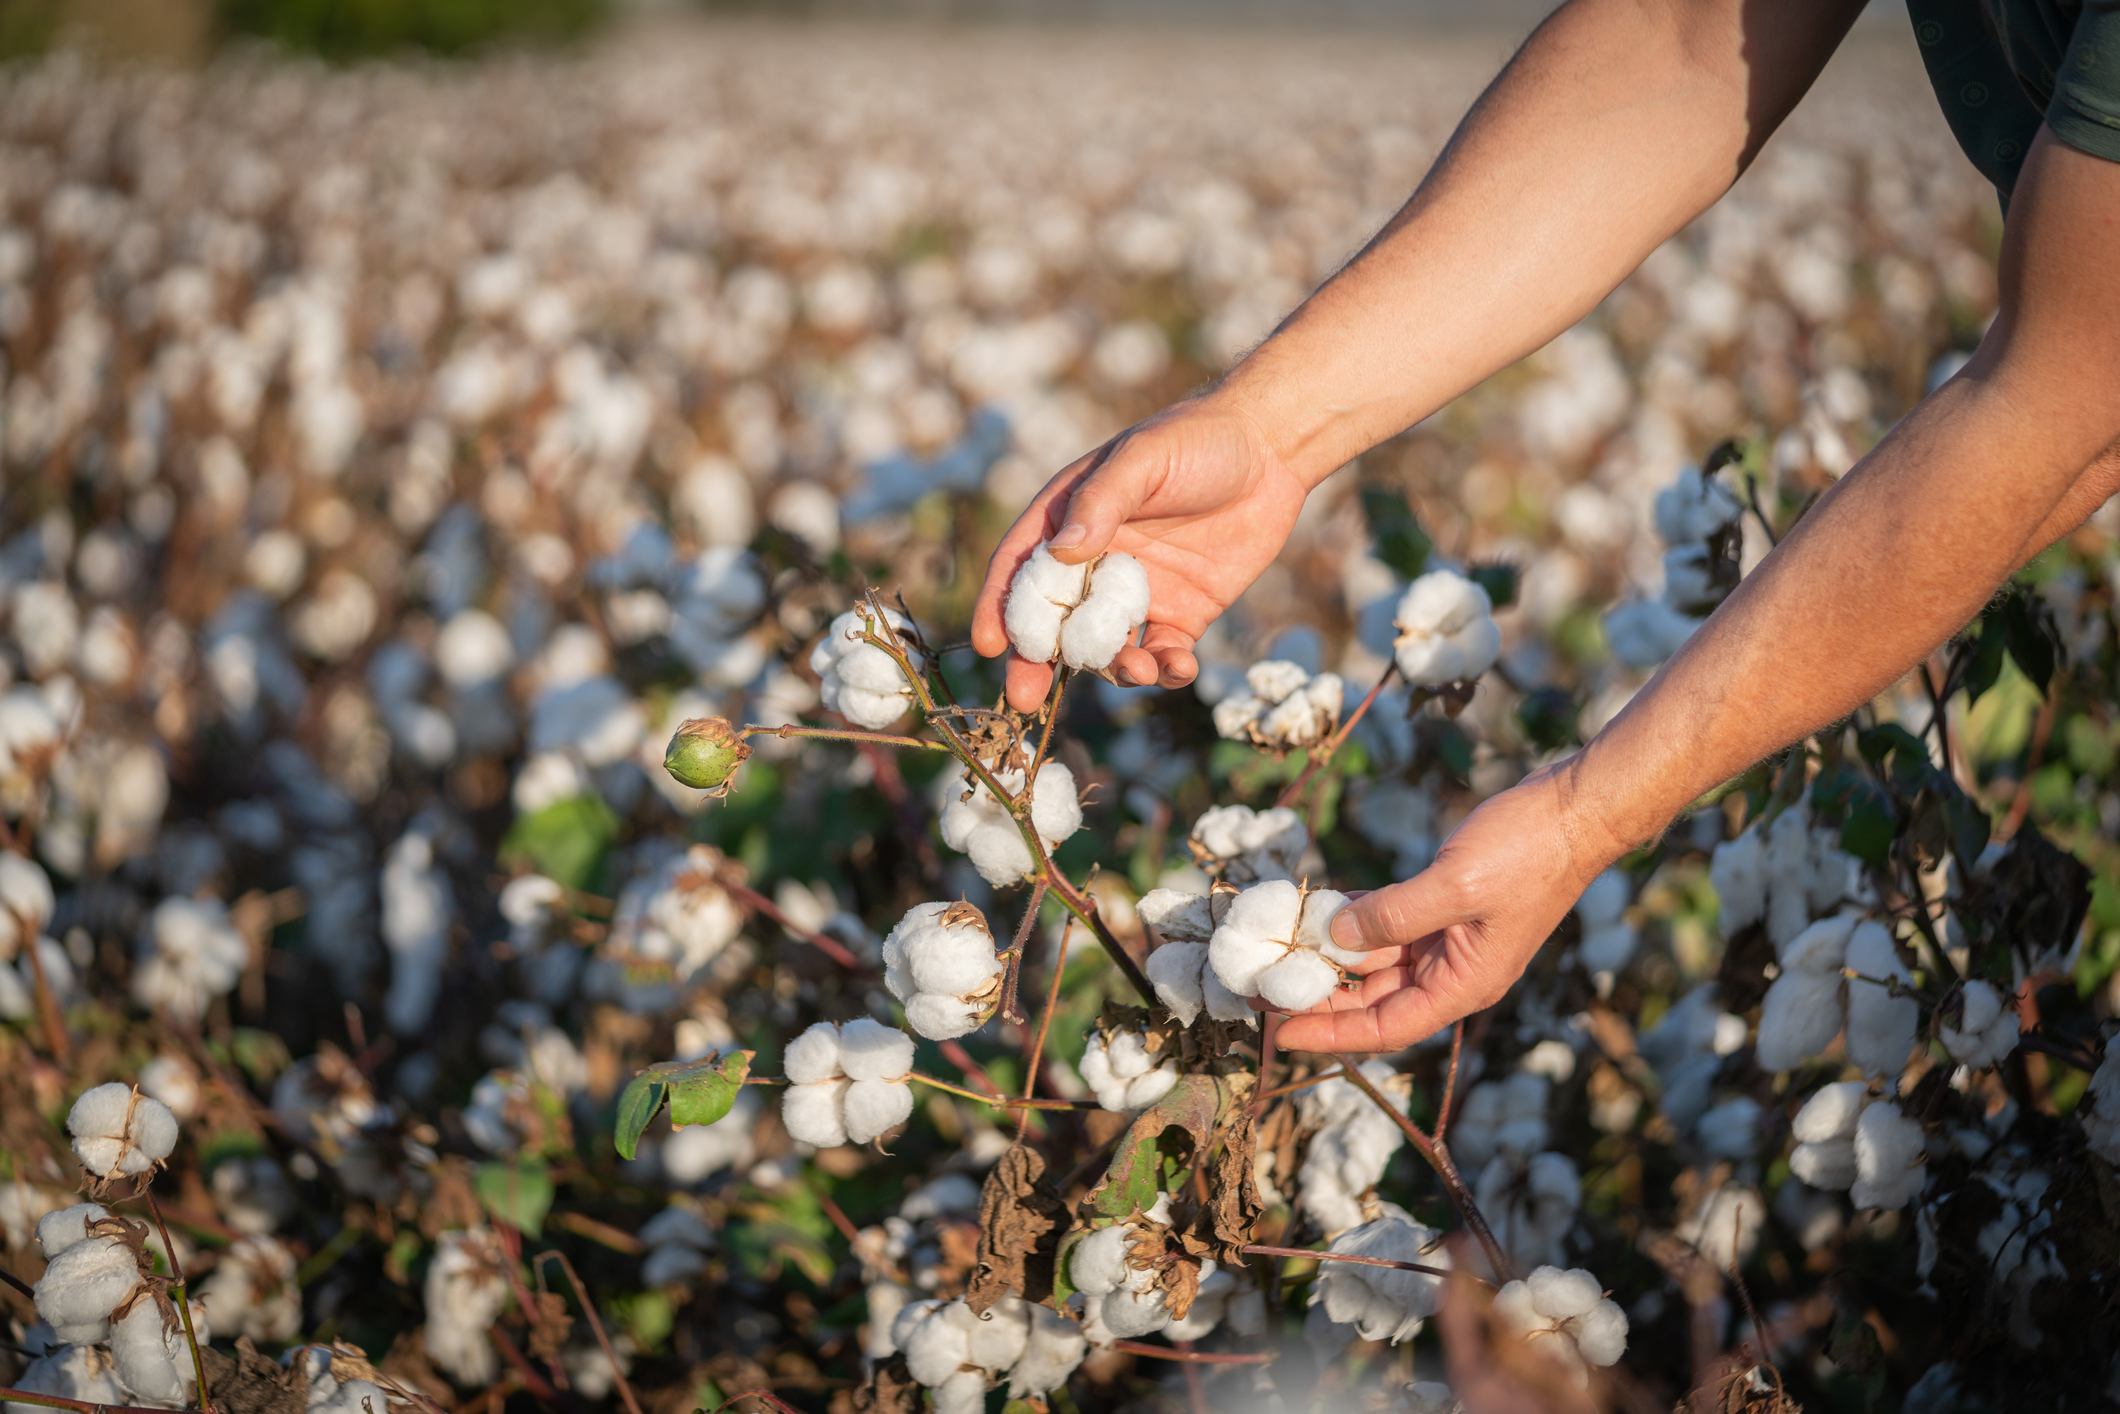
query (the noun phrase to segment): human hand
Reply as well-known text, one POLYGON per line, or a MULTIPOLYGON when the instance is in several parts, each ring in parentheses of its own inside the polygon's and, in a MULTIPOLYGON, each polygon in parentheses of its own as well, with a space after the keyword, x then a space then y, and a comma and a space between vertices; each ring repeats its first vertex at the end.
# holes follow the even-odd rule
MULTIPOLYGON (((1066 564, 1084 563, 1114 548, 1142 563, 1151 589, 1149 614, 1141 645, 1123 648, 1112 668, 1121 684, 1181 687, 1192 680, 1198 668, 1192 650, 1196 639, 1279 555, 1310 487, 1277 455, 1251 418, 1229 401, 1210 396, 1177 404, 1135 426, 1058 473, 1010 529, 993 555, 973 616, 972 644, 983 656, 996 657, 1009 648, 1002 610, 1011 580, 1041 540, 1050 540, 1054 556, 1066 564)), ((1020 712, 1037 709, 1054 674, 1052 665, 1027 663, 1011 655, 1007 667, 1007 698, 1020 712)))
POLYGON ((1362 979, 1357 990, 1338 990, 1311 1010, 1284 1018, 1277 1032, 1281 1048, 1317 1052, 1392 1052, 1423 1040, 1463 1017, 1498 1002, 1596 875, 1629 848, 1583 809, 1576 780, 1581 756, 1538 771, 1479 806, 1442 845, 1433 864, 1407 881, 1359 896, 1332 922, 1333 942, 1366 955, 1348 968, 1362 979))

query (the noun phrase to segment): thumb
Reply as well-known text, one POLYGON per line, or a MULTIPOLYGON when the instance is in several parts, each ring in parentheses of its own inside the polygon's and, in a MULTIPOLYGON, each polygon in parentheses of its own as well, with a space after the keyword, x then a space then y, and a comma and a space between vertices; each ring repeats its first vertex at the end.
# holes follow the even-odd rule
POLYGON ((1130 436, 1122 438, 1091 474, 1075 488, 1066 506, 1063 523, 1050 539, 1049 548, 1062 563, 1083 564, 1107 551, 1119 529, 1137 513, 1149 490, 1148 458, 1136 449, 1130 436))
POLYGON ((1333 943, 1353 952, 1413 944, 1455 924, 1470 922, 1476 916, 1477 904, 1455 872, 1441 860, 1408 880, 1357 897, 1332 920, 1330 931, 1333 943))

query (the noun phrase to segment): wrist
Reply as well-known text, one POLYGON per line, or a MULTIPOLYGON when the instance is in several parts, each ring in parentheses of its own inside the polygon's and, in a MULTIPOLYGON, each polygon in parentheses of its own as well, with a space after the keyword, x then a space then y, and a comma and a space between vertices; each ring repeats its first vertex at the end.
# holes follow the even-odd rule
POLYGON ((1675 812, 1661 811, 1642 788, 1643 774, 1640 770, 1612 769, 1611 750, 1601 735, 1556 768, 1556 783, 1568 839, 1590 878, 1657 836, 1675 812))
POLYGON ((1242 360, 1212 390, 1202 396, 1202 402, 1242 423, 1253 446, 1293 474, 1307 491, 1314 488, 1367 447, 1346 445, 1344 413, 1309 391, 1294 386, 1291 379, 1275 377, 1276 340, 1271 339, 1242 360))

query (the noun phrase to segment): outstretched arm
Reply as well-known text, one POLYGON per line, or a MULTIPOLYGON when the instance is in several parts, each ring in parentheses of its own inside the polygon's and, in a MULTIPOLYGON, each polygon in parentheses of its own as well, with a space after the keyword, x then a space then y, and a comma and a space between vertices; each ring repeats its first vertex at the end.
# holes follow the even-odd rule
MULTIPOLYGON (((1806 90, 1861 8, 1861 0, 1572 0, 1541 26, 1473 108, 1419 189, 1380 234, 1208 394, 1157 415, 1059 473, 1001 542, 974 613, 973 643, 989 657, 1006 650, 1000 610, 1010 578, 1041 538, 1072 563, 1118 548, 1142 560, 1149 573, 1153 605, 1143 648, 1126 650, 1115 667, 1122 680, 1180 687, 1194 676, 1193 641, 1279 553, 1307 491, 1356 454, 1406 427, 1575 324, 1650 252, 1716 200, 1806 90)), ((1049 669, 1011 661, 1010 700, 1027 710, 1043 697, 1049 669)))
POLYGON ((2120 274, 2109 256, 2120 236, 2120 165, 2073 150, 2041 131, 2016 191, 2001 256, 1999 314, 1973 359, 1840 480, 1613 722, 1578 755, 1481 805, 1414 880, 1363 897, 1335 924, 1336 941, 1372 949, 1362 990, 1282 1025, 1283 1046, 1317 1050, 1395 1050, 1499 999, 1592 877, 1629 849, 1654 837, 1685 805, 1778 748, 1842 717, 1873 698, 1973 617, 2008 575, 2120 488, 2120 337, 2120 274))

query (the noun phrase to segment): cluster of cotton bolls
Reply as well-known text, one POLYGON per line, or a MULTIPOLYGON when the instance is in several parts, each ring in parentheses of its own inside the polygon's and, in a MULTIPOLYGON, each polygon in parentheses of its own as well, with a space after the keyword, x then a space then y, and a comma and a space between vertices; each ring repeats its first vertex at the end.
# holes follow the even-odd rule
POLYGON ((983 1024, 999 1004, 999 991, 1005 968, 982 912, 967 903, 930 902, 913 907, 882 943, 886 985, 905 1008, 908 1024, 926 1038, 942 1040, 963 1036, 983 1024))
POLYGON ((1628 1329, 1626 1314, 1605 1295, 1598 1280, 1587 1271, 1542 1264, 1525 1277, 1505 1284, 1495 1296, 1495 1313, 1504 1326, 1527 1340, 1536 1354, 1553 1362, 1586 1387, 1589 1368, 1614 1365, 1625 1351, 1628 1329))
POLYGON ((906 1121, 914 1102, 906 1079, 914 1058, 914 1042, 903 1033, 865 1017, 840 1024, 819 1021, 789 1043, 785 1058, 786 1077, 790 1083, 782 1107, 782 1120, 792 1138, 823 1148, 847 1143, 866 1144, 906 1121))
POLYGON ((1195 823, 1188 840, 1196 860, 1215 877, 1240 886, 1262 881, 1292 879, 1303 864, 1309 837, 1300 815, 1285 806, 1259 810, 1238 803, 1209 808, 1195 823))
MULTIPOLYGON (((1392 1157, 1405 1142, 1400 1126, 1353 1083, 1335 1076, 1303 1092, 1298 1107, 1299 1120, 1311 1134, 1296 1179, 1296 1203, 1326 1236, 1336 1238, 1369 1223, 1379 1209, 1397 1212, 1375 1194, 1392 1157)), ((1362 1064, 1362 1074, 1403 1114, 1410 1106, 1410 1086, 1386 1062, 1373 1060, 1362 1064)), ((1383 1251, 1365 1255, 1391 1256, 1383 1251)), ((1336 1322, 1349 1319, 1335 1314, 1336 1322)))
POLYGON ((1068 1275, 1076 1293, 1068 1301, 1080 1324, 1081 1337, 1095 1347, 1160 1332, 1175 1340, 1199 1340, 1223 1325, 1239 1335, 1258 1335, 1266 1328, 1261 1294, 1247 1272, 1224 1268, 1211 1259, 1200 1259, 1190 1303, 1175 1307, 1164 1274, 1145 1252, 1136 1260, 1136 1247, 1162 1248, 1162 1234, 1171 1224, 1171 1195, 1164 1193, 1136 1219, 1091 1228, 1067 1253, 1068 1275))
POLYGON ((1003 616, 1010 643, 1017 655, 1030 663, 1061 663, 1073 669, 1098 672, 1106 670, 1120 650, 1133 642, 1149 611, 1149 586, 1145 570, 1132 556, 1116 551, 1107 552, 1092 564, 1063 565, 1042 542, 1020 568, 1011 584, 1003 616))
POLYGON ((1047 856, 1083 825, 1083 811, 1072 770, 1056 760, 1037 763, 1029 742, 1004 766, 997 763, 990 773, 994 784, 1014 799, 1029 791, 1029 811, 1021 822, 984 780, 969 779, 960 762, 939 777, 940 829, 944 844, 968 857, 982 879, 996 888, 1017 883, 1032 875, 1039 863, 1024 835, 1025 826, 1035 833, 1047 856), (1035 778, 1027 776, 1031 765, 1038 764, 1035 778))
POLYGON ((1806 1183, 1821 1189, 1847 1189, 1857 1208, 1900 1208, 1920 1193, 1926 1178, 1927 1143, 1922 1127, 1893 1100, 1872 1094, 1862 1081, 1845 1081, 1823 1087, 1798 1111, 1791 1128, 1796 1144, 1789 1157, 1791 1171, 1806 1183))
POLYGON ((1232 996, 1261 998, 1275 1006, 1299 1012, 1325 1000, 1343 979, 1342 968, 1362 961, 1362 954, 1341 948, 1331 939, 1331 922, 1348 903, 1346 895, 1330 889, 1308 889, 1284 879, 1271 879, 1250 885, 1237 894, 1214 929, 1208 947, 1208 965, 1232 996))
POLYGON ((1848 1059, 1868 1076, 1896 1075, 1906 1065, 1918 1023, 1918 1005, 1911 996, 1894 995, 1894 983, 1911 986, 1912 974, 1898 956, 1888 929, 1882 923, 1846 911, 1810 925, 1776 950, 1781 973, 1769 988, 1762 1009, 1755 1051, 1762 1069, 1783 1072, 1821 1053, 1844 1030, 1848 1059))
POLYGON ((1338 724, 1344 691, 1341 679, 1333 673, 1310 674, 1299 664, 1277 659, 1253 664, 1245 673, 1246 692, 1224 697, 1212 707, 1217 734, 1226 739, 1248 741, 1267 750, 1284 752, 1314 745, 1331 736, 1338 724))
POLYGON ((1203 1011, 1213 1020, 1257 1025, 1257 1016, 1242 997, 1228 989, 1210 963, 1211 939, 1237 892, 1221 888, 1205 896, 1173 888, 1157 888, 1143 895, 1136 908, 1140 918, 1164 941, 1149 956, 1143 969, 1158 997, 1184 1027, 1191 1027, 1203 1011))
POLYGON ((1176 1061, 1149 1047, 1159 1039, 1145 1029, 1127 1028, 1109 1030, 1099 1029, 1088 1038, 1077 1070, 1104 1110, 1120 1113, 1139 1111, 1156 1103, 1175 1087, 1180 1074, 1176 1061))
POLYGON ((1419 1265, 1433 1269, 1425 1272, 1366 1264, 1325 1261, 1312 1288, 1305 1330, 1307 1341, 1322 1360, 1330 1362, 1355 1338, 1392 1343, 1410 1341, 1438 1308, 1445 1278, 1437 1274, 1452 1267, 1451 1255, 1442 1246, 1442 1234, 1421 1224, 1396 1205, 1381 1202, 1374 1217, 1338 1233, 1326 1249, 1332 1253, 1419 1265))
POLYGON ((1006 1294, 983 1315, 973 1312, 962 1297, 948 1302, 931 1299, 907 1303, 890 1324, 891 1353, 902 1353, 912 1379, 933 1391, 936 1414, 974 1414, 983 1407, 988 1384, 1005 1376, 1011 1399, 1038 1396, 1065 1383, 1086 1353, 1088 1340, 1074 1323, 1047 1307, 1029 1304, 1017 1295, 1006 1294))

